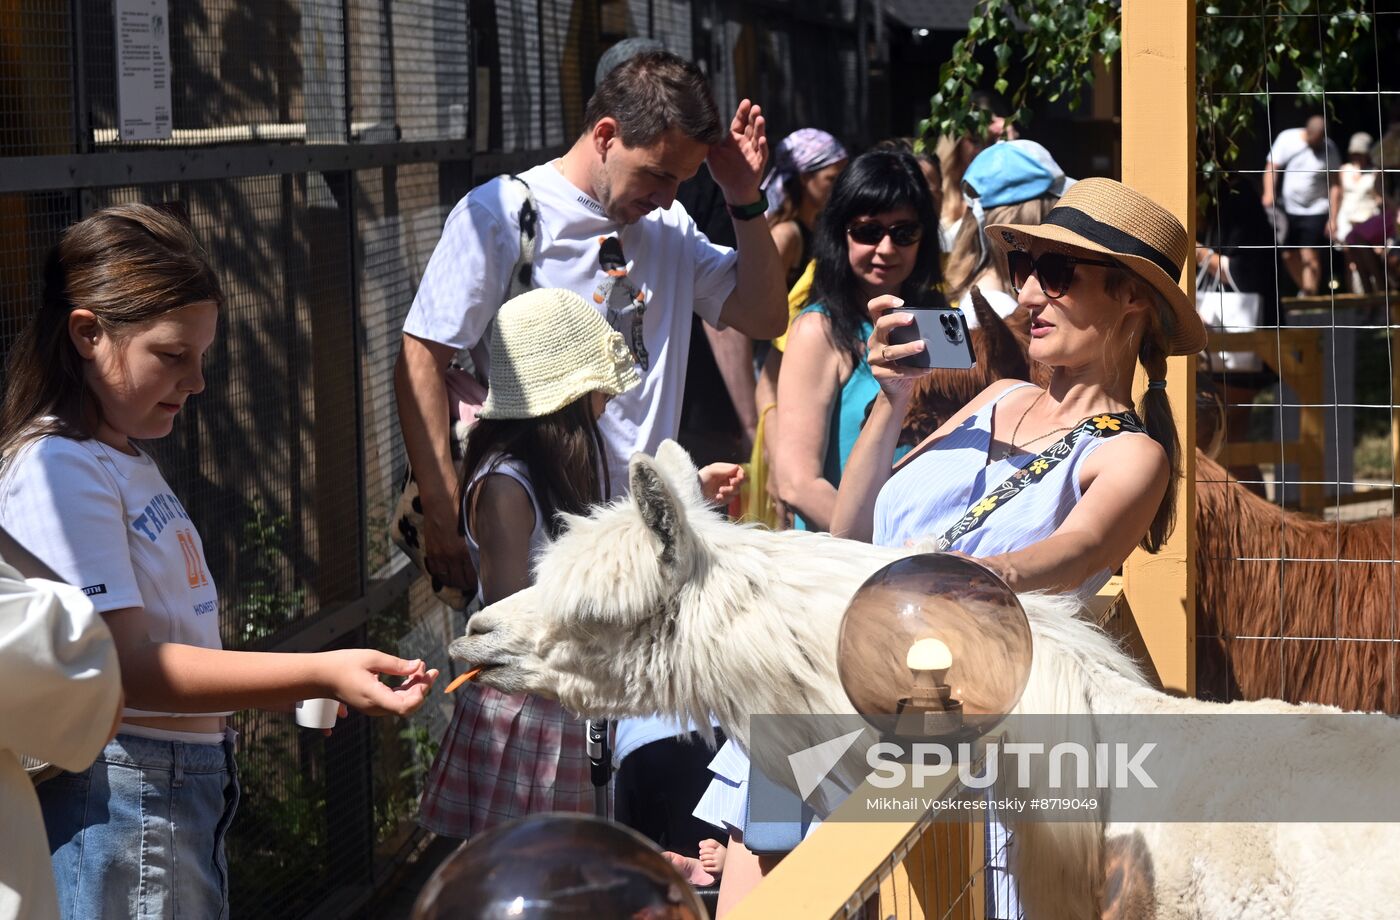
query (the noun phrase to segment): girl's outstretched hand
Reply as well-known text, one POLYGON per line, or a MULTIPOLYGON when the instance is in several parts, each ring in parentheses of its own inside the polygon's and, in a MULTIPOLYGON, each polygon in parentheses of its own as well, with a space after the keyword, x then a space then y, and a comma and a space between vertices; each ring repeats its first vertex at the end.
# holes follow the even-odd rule
POLYGON ((744 470, 740 465, 727 462, 717 462, 706 465, 698 471, 699 480, 702 494, 706 501, 713 504, 726 504, 733 498, 744 478, 744 470))
POLYGON ((340 700, 350 707, 372 716, 394 715, 406 716, 417 710, 424 702, 439 671, 427 668, 422 660, 406 660, 371 649, 344 649, 322 653, 325 678, 331 691, 328 695, 340 700), (379 679, 380 674, 406 678, 392 687, 379 679))

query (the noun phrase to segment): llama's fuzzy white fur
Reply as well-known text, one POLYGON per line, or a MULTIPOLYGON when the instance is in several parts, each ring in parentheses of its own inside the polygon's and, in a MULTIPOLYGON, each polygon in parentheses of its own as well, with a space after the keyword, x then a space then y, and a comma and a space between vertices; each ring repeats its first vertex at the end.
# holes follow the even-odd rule
MULTIPOLYGON (((839 620, 854 590, 877 569, 916 550, 884 548, 805 532, 776 533, 727 523, 702 503, 688 455, 667 441, 654 459, 638 454, 631 463, 631 495, 574 520, 538 560, 534 585, 476 614, 450 653, 471 666, 487 665, 481 681, 506 692, 531 692, 557 698, 573 712, 611 718, 664 713, 707 726, 712 712, 729 735, 747 748, 750 713, 852 713, 837 674, 836 649, 839 620)), ((1400 874, 1392 869, 1400 833, 1394 825, 1152 824, 1116 821, 1109 808, 1078 823, 1016 823, 1010 862, 1027 916, 1036 920, 1103 916, 1155 918, 1288 918, 1385 916, 1400 903, 1400 874)), ((1080 618, 1073 598, 1028 594, 1021 598, 1031 626, 1036 654, 1018 712, 1095 715, 1146 713, 1336 711, 1267 701, 1221 705, 1169 697, 1150 687, 1112 639, 1080 618)), ((1173 790, 1186 810, 1213 798, 1234 801, 1272 794, 1250 782, 1246 767, 1262 745, 1274 744, 1279 757, 1324 782, 1340 750, 1375 755, 1377 765, 1400 763, 1400 735, 1382 740, 1388 747, 1376 753, 1377 738, 1296 739, 1287 744, 1262 736, 1244 740, 1256 748, 1231 763, 1215 763, 1198 788, 1173 790)), ((1381 790, 1392 777, 1353 773, 1348 777, 1381 790)), ((1074 723, 1075 731, 1092 731, 1092 718, 1074 723)))

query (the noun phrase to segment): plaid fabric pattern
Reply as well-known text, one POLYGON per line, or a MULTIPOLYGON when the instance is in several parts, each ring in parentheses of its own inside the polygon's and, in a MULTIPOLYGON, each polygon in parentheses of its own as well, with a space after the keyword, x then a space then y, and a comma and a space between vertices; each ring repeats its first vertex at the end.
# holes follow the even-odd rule
POLYGON ((439 835, 466 838, 517 817, 547 811, 593 812, 593 790, 585 747, 585 722, 566 713, 557 702, 528 695, 509 695, 469 682, 457 691, 453 717, 427 779, 420 806, 420 824, 439 835))

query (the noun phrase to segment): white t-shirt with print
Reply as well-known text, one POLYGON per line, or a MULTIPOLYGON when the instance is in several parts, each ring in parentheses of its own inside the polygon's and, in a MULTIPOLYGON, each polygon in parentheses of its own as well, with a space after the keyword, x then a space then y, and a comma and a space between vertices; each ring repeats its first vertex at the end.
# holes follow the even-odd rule
MULTIPOLYGON (((0 477, 0 525, 65 581, 81 589, 99 613, 138 607, 151 641, 221 649, 218 596, 206 562, 199 533, 152 459, 143 452, 133 457, 95 440, 48 436, 23 447, 0 477)), ((125 708, 122 717, 197 715, 146 711, 125 708)))
POLYGON ((1337 171, 1341 165, 1340 153, 1335 143, 1329 137, 1325 140, 1324 151, 1320 154, 1308 145, 1303 127, 1283 131, 1277 137, 1268 156, 1276 169, 1283 171, 1282 192, 1282 207, 1287 214, 1312 215, 1327 214, 1329 210, 1328 191, 1329 181, 1328 170, 1337 171))
MULTIPOLYGON (((566 287, 596 305, 631 346, 640 341, 646 359, 639 363, 641 384, 610 401, 599 423, 607 451, 613 496, 625 491, 627 462, 634 451, 654 453, 661 441, 678 433, 687 362, 692 312, 718 328, 721 308, 737 281, 737 252, 710 242, 678 202, 625 227, 607 217, 601 205, 567 180, 551 162, 520 174, 535 196, 539 219, 533 275, 534 287, 566 287), (637 296, 643 298, 644 309, 634 308, 637 296), (625 268, 621 278, 608 272, 625 268)), ((472 191, 450 213, 405 323, 405 333, 460 349, 473 347, 482 339, 509 286, 509 274, 519 256, 518 214, 526 197, 518 182, 497 178, 472 191)))

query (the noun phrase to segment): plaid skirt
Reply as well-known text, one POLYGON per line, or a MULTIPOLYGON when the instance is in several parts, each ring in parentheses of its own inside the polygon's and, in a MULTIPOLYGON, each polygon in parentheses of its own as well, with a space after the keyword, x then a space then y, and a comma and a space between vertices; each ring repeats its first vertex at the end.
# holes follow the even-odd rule
POLYGON ((530 695, 509 695, 470 682, 457 690, 453 717, 430 770, 420 805, 420 824, 439 835, 466 838, 514 818, 533 813, 553 811, 593 812, 594 794, 585 747, 585 722, 565 712, 557 702, 530 695))

